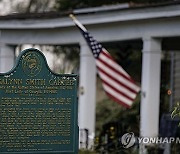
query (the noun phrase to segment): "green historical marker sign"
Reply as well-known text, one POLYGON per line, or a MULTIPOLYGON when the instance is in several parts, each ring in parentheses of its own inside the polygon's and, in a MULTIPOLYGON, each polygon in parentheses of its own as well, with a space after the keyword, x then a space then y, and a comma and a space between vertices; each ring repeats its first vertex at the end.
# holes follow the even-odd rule
POLYGON ((78 137, 77 112, 77 75, 72 75, 56 74, 51 71, 48 66, 44 55, 39 51, 35 49, 27 49, 21 53, 14 68, 9 72, 4 74, 0 74, 0 154, 30 154, 44 153, 42 154, 50 153, 64 153, 73 154, 78 153, 78 137))

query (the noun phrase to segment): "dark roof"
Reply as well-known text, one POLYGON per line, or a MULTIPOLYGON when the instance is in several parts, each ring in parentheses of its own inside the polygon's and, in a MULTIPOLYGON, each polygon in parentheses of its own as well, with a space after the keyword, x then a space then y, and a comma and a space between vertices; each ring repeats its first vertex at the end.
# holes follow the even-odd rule
POLYGON ((71 11, 72 12, 68 11, 66 12, 50 12, 34 13, 15 13, 3 16, 0 16, 0 19, 10 20, 13 19, 39 19, 39 18, 43 19, 56 18, 64 16, 66 16, 71 13, 73 12, 71 11))
POLYGON ((21 20, 26 19, 46 19, 62 17, 65 16, 63 17, 67 16, 72 13, 77 14, 87 14, 99 12, 115 11, 118 10, 136 9, 141 8, 149 8, 153 7, 168 6, 173 5, 180 4, 180 0, 175 0, 173 1, 160 3, 148 4, 149 3, 143 4, 131 3, 127 3, 115 5, 109 5, 97 7, 90 8, 86 8, 78 9, 70 11, 66 11, 62 12, 63 11, 57 12, 54 11, 50 12, 32 13, 13 13, 8 15, 2 16, 0 16, 0 20, 8 20, 17 19, 21 20), (124 5, 125 4, 127 5, 124 5), (125 6, 122 6, 123 5, 125 6))

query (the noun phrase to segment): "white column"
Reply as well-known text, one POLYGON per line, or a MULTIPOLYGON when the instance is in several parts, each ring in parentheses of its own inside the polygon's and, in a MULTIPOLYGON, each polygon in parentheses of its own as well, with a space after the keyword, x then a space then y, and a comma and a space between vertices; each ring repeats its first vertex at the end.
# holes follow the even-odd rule
POLYGON ((95 60, 92 54, 88 45, 84 42, 80 44, 80 68, 80 76, 79 95, 79 125, 80 129, 88 129, 89 135, 89 147, 90 149, 93 144, 93 141, 95 133, 95 117, 96 97, 96 69, 95 60))
MULTIPOLYGON (((159 128, 159 115, 160 95, 160 81, 161 61, 161 41, 158 39, 148 38, 144 38, 143 41, 143 46, 142 73, 142 78, 141 85, 142 83, 141 91, 142 89, 141 102, 141 111, 140 120, 141 124, 140 129, 140 133, 141 137, 156 137, 158 136, 159 128)), ((140 147, 140 152, 141 154, 145 154, 146 152, 146 148, 145 150, 143 143, 140 147)))
POLYGON ((13 46, 11 46, 4 44, 0 44, 0 73, 4 73, 9 71, 13 68, 15 59, 15 51, 13 46))

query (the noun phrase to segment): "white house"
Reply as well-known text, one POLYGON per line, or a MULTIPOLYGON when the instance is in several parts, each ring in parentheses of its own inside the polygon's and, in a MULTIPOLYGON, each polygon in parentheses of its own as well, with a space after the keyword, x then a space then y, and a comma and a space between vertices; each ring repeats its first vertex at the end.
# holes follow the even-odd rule
MULTIPOLYGON (((141 136, 152 137, 158 136, 159 122, 160 83, 161 54, 162 50, 180 50, 179 37, 180 39, 180 2, 176 2, 157 5, 139 6, 126 4, 113 6, 106 6, 93 8, 74 10, 74 13, 81 23, 84 24, 94 37, 100 42, 127 41, 137 41, 141 40, 143 43, 142 56, 142 74, 141 89, 142 93, 141 100, 141 128, 140 132, 141 136)), ((30 14, 16 14, 0 17, 0 72, 6 72, 11 69, 14 64, 15 57, 14 50, 17 45, 24 44, 47 44, 51 45, 78 44, 80 45, 80 83, 79 87, 83 87, 84 93, 79 96, 79 127, 88 129, 92 138, 95 131, 95 100, 96 90, 95 86, 96 82, 96 70, 95 63, 89 48, 77 28, 67 14, 62 14, 58 13, 30 14)))

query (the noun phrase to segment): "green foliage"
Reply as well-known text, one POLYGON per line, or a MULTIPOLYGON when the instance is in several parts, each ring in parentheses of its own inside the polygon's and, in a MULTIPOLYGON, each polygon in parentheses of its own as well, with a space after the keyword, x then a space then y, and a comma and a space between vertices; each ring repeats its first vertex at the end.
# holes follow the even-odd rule
POLYGON ((138 153, 138 148, 134 147, 127 149, 122 148, 122 147, 119 140, 122 135, 128 132, 132 132, 137 136, 139 136, 139 121, 140 123, 139 116, 139 101, 140 97, 137 97, 136 102, 135 100, 134 104, 131 109, 127 109, 109 99, 105 99, 104 101, 100 102, 97 104, 96 117, 96 136, 99 136, 99 142, 96 143, 96 150, 101 153, 106 152, 104 153, 108 152, 110 154, 120 154, 118 153, 127 154, 129 153, 136 154, 138 153), (111 142, 106 143, 106 137, 102 134, 103 130, 103 125, 109 123, 113 123, 113 122, 117 123, 119 128, 115 134, 111 142))
POLYGON ((163 153, 164 150, 163 149, 158 146, 160 145, 155 144, 153 145, 148 145, 147 148, 148 154, 156 154, 163 153))
POLYGON ((79 154, 96 154, 96 152, 88 150, 79 150, 79 154))
MULTIPOLYGON (((175 105, 174 109, 171 114, 171 118, 174 119, 176 117, 180 117, 180 102, 177 102, 176 107, 175 105)), ((180 127, 180 122, 179 125, 180 127)))

